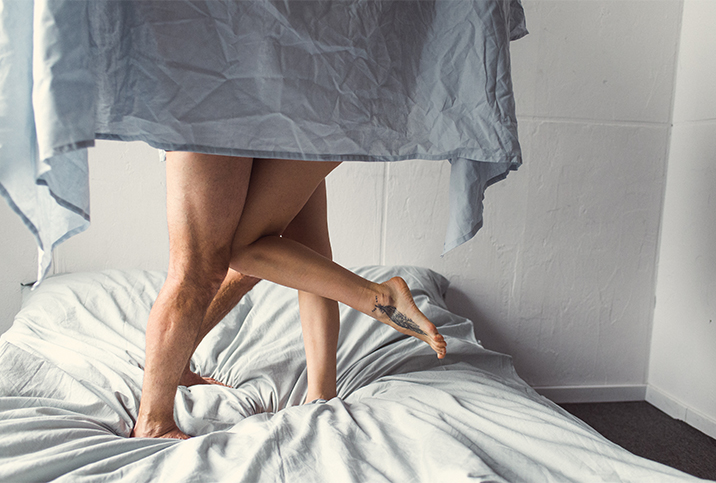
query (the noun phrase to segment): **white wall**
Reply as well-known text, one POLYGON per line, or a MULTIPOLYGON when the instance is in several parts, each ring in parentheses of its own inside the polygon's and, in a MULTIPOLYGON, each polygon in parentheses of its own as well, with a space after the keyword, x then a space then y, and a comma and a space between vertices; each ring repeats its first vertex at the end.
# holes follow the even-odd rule
POLYGON ((515 86, 526 165, 487 192, 486 226, 472 242, 439 259, 447 207, 447 165, 431 163, 394 164, 387 167, 346 165, 333 175, 330 186, 344 203, 332 202, 331 225, 338 259, 353 265, 362 263, 415 264, 431 267, 448 276, 452 284, 448 299, 453 309, 477 322, 477 334, 487 347, 513 354, 518 371, 530 383, 559 398, 591 397, 608 398, 644 398, 655 280, 655 266, 671 114, 671 102, 681 7, 676 1, 524 1, 531 35, 512 45, 515 86))
POLYGON ((99 270, 109 268, 136 268, 166 270, 168 261, 168 240, 166 214, 166 187, 164 165, 159 159, 158 151, 142 143, 105 142, 98 142, 97 147, 89 150, 91 214, 91 224, 88 230, 66 241, 54 251, 53 273, 99 270))
POLYGON ((526 166, 489 192, 486 228, 469 253, 472 268, 451 273, 459 291, 471 295, 464 309, 477 320, 486 346, 513 353, 518 371, 527 381, 554 397, 570 399, 580 394, 550 390, 569 386, 607 388, 611 398, 644 397, 655 279, 655 267, 671 111, 671 98, 681 7, 676 1, 524 1, 525 6, 531 35, 513 45, 514 80, 526 166))
POLYGON ((448 165, 437 162, 399 163, 387 166, 344 165, 331 177, 331 225, 337 260, 352 266, 365 263, 412 264, 432 267, 452 280, 449 301, 454 310, 473 319, 484 346, 513 354, 518 371, 528 382, 561 399, 575 397, 571 387, 606 389, 610 398, 644 398, 655 281, 655 267, 671 115, 671 102, 681 9, 677 1, 524 1, 531 35, 512 45, 515 87, 526 166, 488 190, 485 227, 472 242, 440 258, 447 208, 448 165), (564 394, 553 387, 569 389, 564 394))
MULTIPOLYGON (((531 35, 512 45, 515 87, 526 166, 488 190, 484 228, 474 240, 440 258, 448 208, 448 164, 436 162, 408 162, 389 164, 344 163, 329 179, 329 217, 336 259, 344 265, 409 264, 431 267, 447 276, 452 284, 447 299, 453 310, 476 321, 478 336, 486 347, 513 354, 519 373, 532 384, 561 399, 587 394, 623 399, 644 397, 654 296, 657 247, 662 206, 682 2, 674 0, 524 0, 531 35)), ((165 268, 167 252, 162 168, 154 151, 139 144, 100 143, 91 153, 93 227, 56 250, 58 272, 118 267, 165 268)), ((25 245, 12 238, 7 254, 25 245)))
POLYGON ((3 229, 0 233, 0 335, 10 327, 15 314, 19 311, 21 302, 21 284, 35 282, 37 273, 37 246, 33 237, 17 215, 12 211, 4 200, 0 200, 0 225, 3 229))
POLYGON ((648 382, 650 386, 647 400, 669 413, 716 437, 716 87, 716 32, 713 27, 716 19, 716 2, 703 0, 685 0, 674 107, 674 123, 672 132, 659 263, 658 279, 648 382))

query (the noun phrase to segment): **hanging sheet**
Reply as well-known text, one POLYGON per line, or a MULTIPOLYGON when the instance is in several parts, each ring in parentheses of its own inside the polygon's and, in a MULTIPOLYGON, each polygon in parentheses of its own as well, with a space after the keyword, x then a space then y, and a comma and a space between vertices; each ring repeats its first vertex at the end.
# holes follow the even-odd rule
POLYGON ((444 246, 446 252, 472 237, 481 225, 483 189, 521 163, 510 71, 509 41, 527 34, 520 0, 241 0, 0 0, 0 191, 33 232, 40 248, 39 280, 48 271, 53 246, 89 226, 89 202, 87 149, 96 139, 141 140, 157 148, 258 157, 344 161, 451 160, 451 217, 444 246))

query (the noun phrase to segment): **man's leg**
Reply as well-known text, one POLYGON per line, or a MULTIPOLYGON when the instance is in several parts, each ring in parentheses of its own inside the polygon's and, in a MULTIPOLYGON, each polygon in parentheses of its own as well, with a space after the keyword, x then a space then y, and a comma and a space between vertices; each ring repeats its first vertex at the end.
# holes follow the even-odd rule
POLYGON ((132 435, 139 437, 159 437, 188 438, 177 428, 173 414, 175 393, 185 368, 200 337, 202 326, 207 310, 226 276, 231 255, 231 244, 243 210, 252 164, 252 159, 205 155, 194 153, 170 152, 167 156, 167 214, 170 243, 170 258, 167 279, 151 310, 147 327, 145 370, 140 408, 132 435))
MULTIPOLYGON (((212 301, 208 309, 201 328, 198 339, 195 345, 194 350, 208 333, 238 304, 245 294, 249 292, 260 280, 256 278, 244 275, 233 270, 229 270, 216 295, 212 301)), ((191 371, 189 362, 188 361, 180 381, 179 385, 190 386, 200 384, 215 384, 224 385, 224 384, 210 377, 202 376, 191 371)))

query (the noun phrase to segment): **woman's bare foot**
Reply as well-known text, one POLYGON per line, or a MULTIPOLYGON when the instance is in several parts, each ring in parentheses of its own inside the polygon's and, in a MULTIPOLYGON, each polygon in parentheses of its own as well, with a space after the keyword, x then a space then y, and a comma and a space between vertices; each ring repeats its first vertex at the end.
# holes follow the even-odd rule
POLYGON ((180 380, 179 385, 188 387, 196 385, 205 385, 207 384, 218 385, 226 387, 231 387, 210 377, 204 377, 197 374, 186 369, 182 376, 180 380))
POLYGON ((373 315, 376 319, 392 327, 396 330, 404 334, 413 336, 427 343, 436 352, 439 359, 445 358, 446 353, 446 342, 435 326, 420 311, 414 302, 412 295, 405 281, 399 277, 395 277, 379 285, 384 293, 375 296, 373 315))

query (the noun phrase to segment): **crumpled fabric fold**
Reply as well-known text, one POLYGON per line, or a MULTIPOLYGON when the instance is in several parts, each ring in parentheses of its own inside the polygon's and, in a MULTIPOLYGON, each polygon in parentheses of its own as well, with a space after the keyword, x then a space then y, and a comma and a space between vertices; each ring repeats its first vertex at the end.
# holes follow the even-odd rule
POLYGON ((52 247, 88 227, 90 217, 87 149, 98 139, 143 141, 157 148, 254 157, 343 161, 450 160, 452 165, 450 221, 445 242, 445 252, 470 239, 482 224, 482 201, 484 188, 521 164, 510 69, 509 42, 527 34, 520 0, 313 0, 289 2, 276 0, 0 0, 0 192, 34 234, 40 251, 38 282, 50 267, 52 247))

